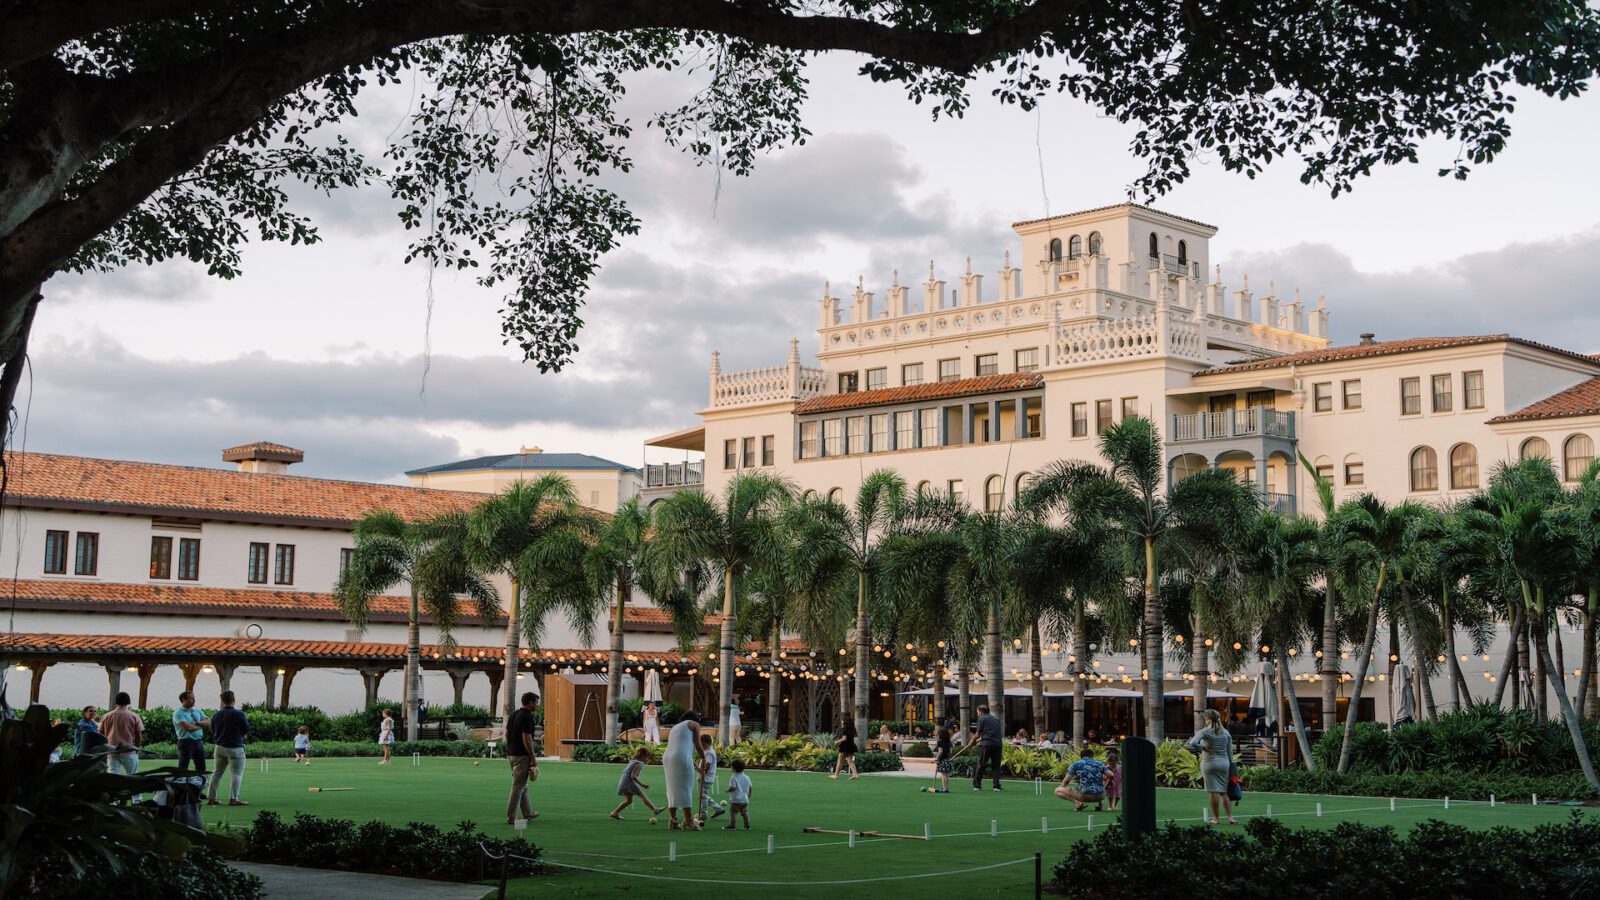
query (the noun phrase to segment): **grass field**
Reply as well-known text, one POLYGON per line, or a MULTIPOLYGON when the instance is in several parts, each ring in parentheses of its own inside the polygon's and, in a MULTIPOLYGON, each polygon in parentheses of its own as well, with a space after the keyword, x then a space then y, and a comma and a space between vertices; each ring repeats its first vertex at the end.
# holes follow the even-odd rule
MULTIPOLYGON (((1086 838, 1091 814, 1095 832, 1120 825, 1114 814, 1077 813, 1031 782, 1011 782, 1004 793, 973 792, 968 784, 954 783, 948 796, 920 793, 921 779, 882 775, 835 783, 822 774, 752 771, 751 831, 683 833, 648 824, 649 812, 637 801, 623 822, 609 820, 620 765, 549 762, 534 788, 534 805, 543 815, 529 824, 525 836, 544 850, 546 861, 601 870, 525 879, 512 884, 512 895, 702 897, 709 890, 758 891, 763 899, 864 895, 885 888, 931 890, 955 896, 1028 896, 1033 884, 1032 854, 1043 852, 1045 879, 1070 842, 1086 838), (859 837, 852 849, 844 835, 802 833, 805 827, 921 835, 928 824, 933 841, 859 837), (952 873, 869 885, 848 881, 952 873), (1027 863, 975 872, 966 870, 1015 860, 1027 863), (676 841, 678 859, 669 862, 669 843, 676 841), (767 854, 768 835, 773 836, 777 852, 767 854)), ((415 768, 407 758, 383 768, 365 759, 327 759, 306 767, 275 759, 264 774, 252 759, 242 789, 248 808, 207 807, 206 823, 246 824, 260 810, 396 823, 419 821, 449 826, 468 819, 490 834, 512 836, 503 818, 509 779, 506 762, 427 757, 415 768), (312 786, 355 788, 347 792, 309 793, 312 786)), ((1561 806, 1502 805, 1399 799, 1391 813, 1389 799, 1251 793, 1239 810, 1240 817, 1271 814, 1305 827, 1330 827, 1345 820, 1407 828, 1433 817, 1480 829, 1499 824, 1523 827, 1564 819, 1571 811, 1561 806)), ((1158 794, 1158 819, 1197 823, 1205 800, 1199 791, 1163 789, 1158 794)), ((653 801, 665 801, 661 768, 650 767, 645 775, 653 801)))

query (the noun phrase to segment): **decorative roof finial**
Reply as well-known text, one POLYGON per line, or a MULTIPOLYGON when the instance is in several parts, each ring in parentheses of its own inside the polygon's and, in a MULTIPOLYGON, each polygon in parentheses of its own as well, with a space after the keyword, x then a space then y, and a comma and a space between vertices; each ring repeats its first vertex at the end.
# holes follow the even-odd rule
POLYGON ((928 267, 929 280, 931 281, 935 280, 935 266, 934 261, 930 259, 928 267))
POLYGON ((864 291, 864 275, 858 275, 858 291, 864 291))
POLYGON ((1247 291, 1249 290, 1248 273, 1246 273, 1242 276, 1243 290, 1247 291))
POLYGON ((1318 301, 1318 309, 1325 309, 1325 294, 1319 294, 1318 301))
POLYGON ((1010 254, 1008 248, 1004 253, 1004 269, 1011 269, 1010 254))
POLYGON ((972 258, 970 255, 966 257, 966 274, 971 276, 972 272, 972 258))
POLYGON ((898 270, 897 268, 893 270, 892 287, 899 287, 898 276, 898 270))
POLYGON ((827 299, 831 297, 831 282, 825 278, 823 298, 827 299))
POLYGON ((798 342, 798 338, 791 338, 789 356, 789 362, 793 363, 799 361, 798 342))
POLYGON ((1222 281, 1221 268, 1220 263, 1215 265, 1215 282, 1220 284, 1222 281))

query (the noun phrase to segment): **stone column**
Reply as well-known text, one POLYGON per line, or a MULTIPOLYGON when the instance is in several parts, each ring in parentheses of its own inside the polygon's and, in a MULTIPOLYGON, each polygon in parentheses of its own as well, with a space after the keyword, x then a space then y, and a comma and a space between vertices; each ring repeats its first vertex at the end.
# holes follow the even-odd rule
POLYGON ((265 697, 263 705, 265 709, 276 709, 275 697, 279 672, 276 663, 263 663, 262 670, 265 686, 265 697))
POLYGON ((196 663, 183 663, 178 666, 184 678, 184 690, 193 693, 198 676, 202 668, 202 664, 196 663))
POLYGON ((1265 455, 1255 460, 1257 476, 1257 486, 1258 495, 1264 500, 1268 500, 1268 468, 1269 462, 1265 455))
POLYGON ((138 664, 137 671, 139 684, 137 709, 149 709, 148 697, 150 681, 158 666, 154 664, 138 664))
POLYGON ((284 668, 280 699, 277 707, 284 710, 290 706, 290 695, 292 683, 296 674, 300 671, 299 667, 284 668))
POLYGON ((446 673, 451 680, 453 688, 454 704, 459 707, 464 704, 464 691, 473 669, 447 669, 446 673))
POLYGON ((231 690, 231 680, 237 668, 236 664, 229 663, 227 664, 216 664, 215 669, 218 677, 219 685, 219 693, 231 690))
POLYGON ((29 699, 30 704, 38 704, 41 691, 43 677, 46 670, 55 663, 49 662, 36 661, 28 663, 31 674, 31 679, 29 699))
POLYGON ((359 669, 365 689, 365 706, 370 707, 378 701, 378 696, 382 678, 390 670, 377 668, 359 669))
POLYGON ((490 699, 489 708, 492 712, 500 709, 499 700, 500 689, 504 679, 503 669, 495 668, 484 670, 490 685, 490 699))
POLYGON ((114 707, 116 696, 121 690, 121 680, 124 666, 120 664, 108 663, 101 663, 106 672, 108 679, 108 699, 107 708, 114 707))

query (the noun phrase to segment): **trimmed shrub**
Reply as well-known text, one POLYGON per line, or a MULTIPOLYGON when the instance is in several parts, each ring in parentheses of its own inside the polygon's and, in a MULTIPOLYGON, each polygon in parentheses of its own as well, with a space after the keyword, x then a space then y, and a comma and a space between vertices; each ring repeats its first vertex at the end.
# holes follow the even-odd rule
MULTIPOLYGON (((1462 710, 1442 713, 1437 720, 1413 722, 1389 728, 1384 722, 1357 722, 1352 740, 1349 774, 1393 774, 1421 771, 1453 771, 1462 773, 1537 776, 1574 772, 1580 769, 1569 731, 1558 718, 1540 722, 1532 712, 1502 710, 1485 702, 1462 710)), ((1345 727, 1335 724, 1312 746, 1312 756, 1319 768, 1336 769, 1345 727)), ((1600 722, 1583 722, 1583 733, 1592 755, 1600 750, 1600 722)))
MULTIPOLYGON (((774 741, 760 739, 717 748, 719 767, 726 768, 735 759, 743 760, 747 768, 767 770, 832 771, 837 754, 834 750, 817 747, 805 736, 794 736, 774 741)), ((615 745, 581 744, 573 747, 572 760, 586 762, 622 763, 632 758, 639 746, 651 750, 651 764, 660 764, 665 746, 642 743, 624 743, 615 745)), ((856 754, 857 769, 861 772, 901 771, 904 767, 897 754, 881 751, 869 751, 856 754)))
MULTIPOLYGON (((415 753, 431 757, 488 757, 491 743, 485 742, 439 740, 412 742, 396 741, 391 752, 400 758, 415 753)), ((381 756, 381 750, 375 741, 320 741, 313 739, 311 753, 313 759, 381 756)), ((248 758, 288 758, 293 756, 293 741, 267 741, 247 744, 245 748, 248 758)), ((148 759, 176 759, 177 751, 174 743, 147 744, 141 751, 141 757, 148 759)), ((208 742, 206 749, 208 756, 214 752, 214 746, 208 742)))
POLYGON ((898 720, 875 720, 870 720, 868 737, 875 738, 883 726, 887 725, 891 733, 900 736, 910 736, 914 729, 921 729, 925 735, 932 736, 936 733, 936 724, 930 721, 898 720))
POLYGON ((247 860, 469 883, 480 878, 481 843, 495 854, 513 853, 507 869, 511 875, 527 875, 538 871, 539 848, 520 838, 499 839, 486 836, 471 822, 461 822, 451 832, 420 822, 397 827, 378 820, 362 824, 340 819, 324 819, 302 813, 287 822, 273 812, 261 812, 247 832, 247 860))
POLYGON ((904 748, 902 755, 905 758, 932 758, 934 754, 927 741, 917 741, 909 744, 904 748))
POLYGON ((1300 769, 1280 770, 1274 767, 1245 766, 1239 770, 1246 791, 1437 799, 1447 797, 1465 800, 1488 800, 1492 794, 1501 801, 1527 800, 1533 794, 1554 799, 1593 799, 1593 794, 1581 773, 1573 772, 1555 775, 1476 774, 1448 771, 1417 771, 1400 774, 1360 773, 1341 775, 1332 769, 1320 769, 1312 774, 1300 769))
MULTIPOLYGON (((100 892, 126 900, 171 900, 176 897, 203 897, 209 900, 257 900, 265 896, 260 878, 230 867, 223 857, 204 847, 196 847, 175 860, 155 853, 129 855, 124 872, 114 875, 107 873, 100 892)), ((20 895, 42 900, 76 900, 97 892, 90 888, 86 891, 86 878, 75 874, 65 858, 49 859, 34 872, 20 895)))
MULTIPOLYGON (((857 753, 854 758, 858 772, 863 773, 894 771, 904 771, 904 766, 898 754, 885 751, 863 751, 857 753)), ((832 773, 838 753, 830 750, 821 750, 811 768, 812 771, 832 773)))

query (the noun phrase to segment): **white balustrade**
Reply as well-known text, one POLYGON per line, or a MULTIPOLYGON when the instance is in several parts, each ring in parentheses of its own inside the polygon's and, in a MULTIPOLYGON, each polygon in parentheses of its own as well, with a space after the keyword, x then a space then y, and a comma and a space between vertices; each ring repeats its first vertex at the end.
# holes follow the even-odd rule
POLYGON ((826 373, 822 369, 814 367, 782 365, 769 367, 713 374, 712 394, 712 407, 724 407, 786 399, 801 400, 822 394, 826 386, 826 373))

